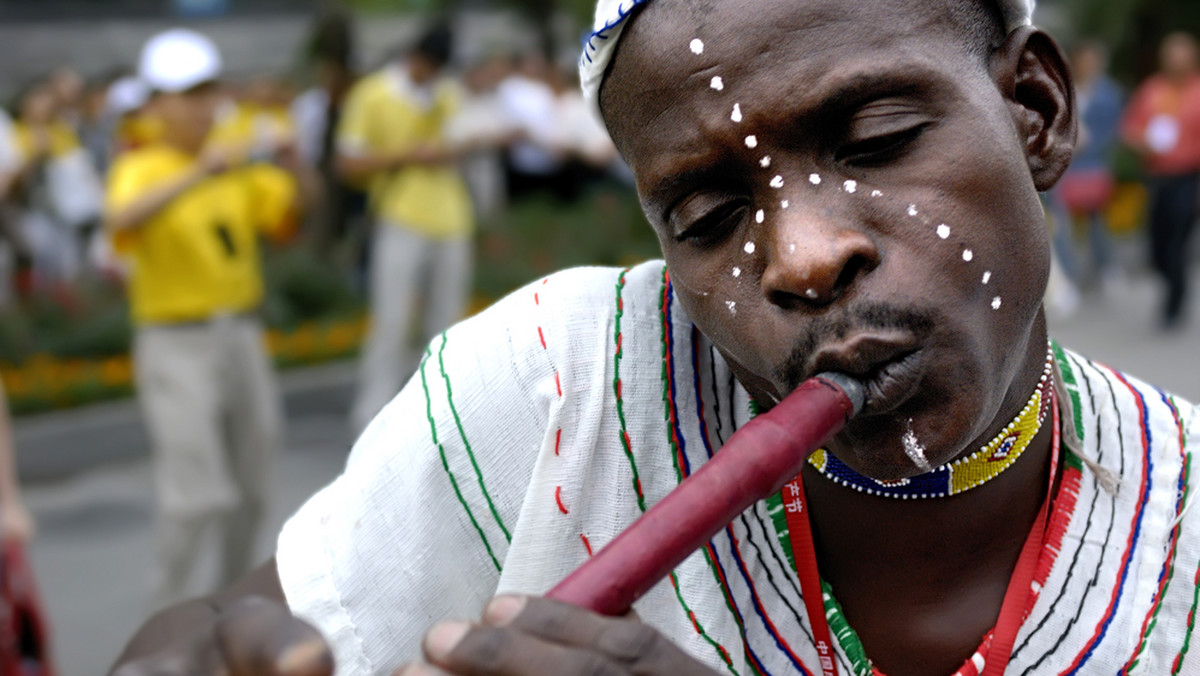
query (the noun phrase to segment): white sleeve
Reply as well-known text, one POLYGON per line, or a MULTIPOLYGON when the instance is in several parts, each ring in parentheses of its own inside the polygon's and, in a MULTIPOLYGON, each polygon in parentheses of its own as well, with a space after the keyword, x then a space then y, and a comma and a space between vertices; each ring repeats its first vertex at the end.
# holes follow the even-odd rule
POLYGON ((419 642, 425 631, 440 619, 474 617, 495 592, 510 540, 546 435, 555 390, 544 386, 553 368, 533 329, 527 309, 509 298, 433 340, 419 372, 368 427, 353 449, 343 474, 315 495, 286 523, 279 538, 276 557, 281 582, 292 611, 316 625, 332 643, 340 676, 386 673, 419 655, 419 642))
POLYGON ((18 146, 15 131, 11 119, 6 113, 0 110, 0 175, 16 171, 22 163, 22 154, 18 146))

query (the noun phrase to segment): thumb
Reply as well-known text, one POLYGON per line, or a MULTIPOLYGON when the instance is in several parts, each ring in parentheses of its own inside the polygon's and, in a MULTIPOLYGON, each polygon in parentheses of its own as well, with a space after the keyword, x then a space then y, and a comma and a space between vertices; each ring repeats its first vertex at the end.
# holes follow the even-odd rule
POLYGON ((225 612, 226 617, 216 626, 216 642, 231 676, 332 676, 335 670, 331 649, 317 630, 294 616, 281 604, 255 598, 241 600, 225 612))

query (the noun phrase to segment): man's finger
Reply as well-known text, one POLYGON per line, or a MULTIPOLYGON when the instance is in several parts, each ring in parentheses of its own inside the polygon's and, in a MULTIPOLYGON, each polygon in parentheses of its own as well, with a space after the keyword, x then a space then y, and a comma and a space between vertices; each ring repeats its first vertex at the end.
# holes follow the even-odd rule
POLYGON ((542 639, 511 626, 472 625, 458 622, 447 622, 435 626, 427 635, 422 647, 427 661, 433 665, 458 676, 536 676, 540 675, 585 674, 592 676, 628 676, 627 670, 621 665, 596 652, 578 649, 542 639))
POLYGON ((332 676, 334 669, 332 653, 322 637, 314 628, 292 616, 285 606, 259 599, 245 599, 227 611, 228 617, 220 622, 216 629, 217 644, 231 676, 332 676))
POLYGON ((656 662, 667 653, 676 651, 675 647, 652 628, 640 622, 635 613, 618 618, 607 617, 567 604, 539 597, 498 596, 489 603, 483 614, 483 622, 490 625, 511 627, 549 641, 574 647, 597 651, 618 662, 627 664, 656 662))

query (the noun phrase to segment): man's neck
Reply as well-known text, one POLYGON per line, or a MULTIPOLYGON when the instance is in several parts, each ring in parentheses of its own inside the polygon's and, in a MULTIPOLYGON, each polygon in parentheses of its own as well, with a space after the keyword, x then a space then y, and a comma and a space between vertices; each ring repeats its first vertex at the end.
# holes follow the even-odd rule
POLYGON ((908 580, 910 589, 935 588, 967 584, 996 564, 1009 571, 1046 494, 1052 431, 1048 420, 1017 462, 988 483, 950 498, 903 500, 868 495, 834 483, 807 466, 804 475, 822 575, 836 587, 838 579, 897 575, 908 580))
POLYGON ((948 652, 945 674, 959 668, 954 659, 966 659, 973 645, 994 624, 1022 546, 1046 495, 1053 433, 1050 415, 1017 462, 987 483, 953 497, 937 499, 899 500, 864 494, 833 483, 808 466, 804 476, 820 569, 872 658, 899 655, 925 644, 936 655, 939 645, 955 644, 949 637, 961 636, 957 650, 968 650, 966 656, 948 652), (897 617, 903 619, 903 633, 896 632, 897 617))

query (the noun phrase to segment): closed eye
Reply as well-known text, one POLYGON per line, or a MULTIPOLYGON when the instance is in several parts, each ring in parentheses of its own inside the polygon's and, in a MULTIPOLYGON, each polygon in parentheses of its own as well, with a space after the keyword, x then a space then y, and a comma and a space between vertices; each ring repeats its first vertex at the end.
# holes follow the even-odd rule
POLYGON ((731 200, 719 204, 683 227, 674 238, 676 242, 687 242, 705 247, 713 245, 721 241, 737 228, 745 218, 749 207, 748 200, 731 200))
POLYGON ((845 144, 835 153, 835 158, 838 162, 858 166, 869 167, 883 165, 900 157, 932 123, 926 122, 892 133, 884 134, 845 144))

